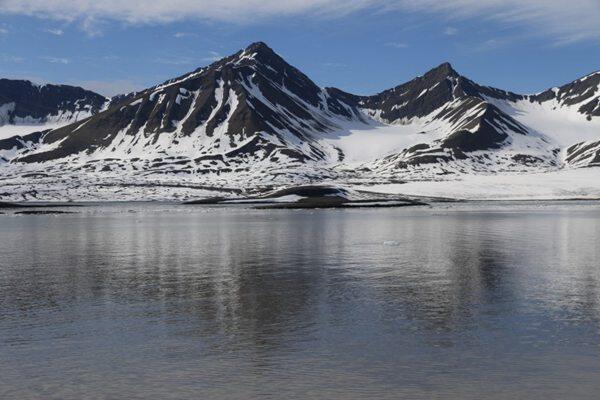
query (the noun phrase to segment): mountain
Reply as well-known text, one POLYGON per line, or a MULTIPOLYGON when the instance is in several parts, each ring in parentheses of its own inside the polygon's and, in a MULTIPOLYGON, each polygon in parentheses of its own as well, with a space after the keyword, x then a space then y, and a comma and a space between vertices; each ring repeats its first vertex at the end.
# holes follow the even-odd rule
MULTIPOLYGON (((23 171, 35 174, 43 169, 44 176, 70 176, 76 181, 118 182, 122 184, 153 184, 158 180, 243 188, 327 180, 343 182, 374 181, 388 182, 403 179, 436 179, 450 175, 513 172, 539 172, 598 165, 600 148, 600 73, 594 73, 566 85, 532 95, 522 95, 480 85, 461 75, 450 64, 445 63, 406 83, 372 96, 357 96, 335 88, 321 88, 263 43, 259 42, 210 65, 143 91, 116 97, 105 107, 106 99, 88 92, 78 96, 87 100, 71 100, 70 114, 78 121, 42 133, 0 140, 0 157, 5 158, 4 171, 16 177, 23 171)), ((31 114, 42 120, 52 118, 39 114, 31 114)))
POLYGON ((374 96, 356 98, 359 107, 373 118, 391 126, 409 126, 412 134, 418 133, 411 145, 371 163, 372 168, 379 173, 414 173, 421 176, 461 172, 488 172, 546 170, 572 165, 588 167, 594 158, 579 156, 575 165, 572 144, 589 150, 600 136, 599 102, 600 94, 600 73, 594 73, 561 87, 552 89, 536 95, 522 95, 480 85, 458 74, 449 64, 445 63, 414 80, 374 96))
MULTIPOLYGON (((444 162, 459 161, 468 159, 478 164, 487 162, 490 151, 511 147, 513 151, 504 162, 508 168, 528 163, 532 159, 531 150, 542 151, 549 150, 546 142, 535 135, 525 126, 487 99, 493 99, 505 102, 513 102, 523 99, 519 95, 479 85, 457 73, 449 63, 444 64, 411 81, 373 96, 355 98, 356 106, 372 118, 388 126, 405 126, 412 127, 412 134, 417 136, 411 145, 378 161, 375 169, 406 169, 411 167, 444 162)), ((553 156, 544 162, 550 165, 555 165, 553 156)))
POLYGON ((52 131, 43 140, 48 145, 58 144, 47 151, 43 147, 38 151, 19 158, 19 162, 43 162, 68 157, 87 158, 92 157, 143 158, 179 157, 184 156, 205 167, 216 160, 243 158, 243 163, 286 158, 302 162, 308 160, 324 160, 325 156, 310 138, 314 133, 337 130, 336 119, 359 118, 358 111, 349 107, 326 90, 320 88, 301 72, 288 64, 263 43, 256 43, 244 50, 211 65, 119 101, 118 105, 83 122, 52 131))
POLYGON ((600 117, 600 71, 584 77, 561 87, 550 89, 542 93, 528 97, 531 101, 539 103, 550 103, 554 104, 558 107, 574 107, 578 112, 587 116, 588 121, 591 121, 593 117, 600 117))
POLYGON ((38 85, 26 80, 18 80, 0 79, 0 151, 10 149, 16 146, 16 150, 27 148, 27 143, 38 142, 41 137, 40 132, 58 128, 88 117, 97 113, 107 105, 108 100, 99 94, 76 87, 64 85, 38 85))
MULTIPOLYGON (((90 116, 99 112, 107 104, 107 99, 99 94, 77 87, 62 85, 38 85, 26 80, 18 80, 0 79, 0 127, 3 127, 3 131, 9 131, 11 126, 15 126, 15 131, 19 131, 19 127, 24 126, 29 127, 42 126, 54 124, 68 124, 90 116)), ((3 133, 4 137, 8 135, 3 133)))

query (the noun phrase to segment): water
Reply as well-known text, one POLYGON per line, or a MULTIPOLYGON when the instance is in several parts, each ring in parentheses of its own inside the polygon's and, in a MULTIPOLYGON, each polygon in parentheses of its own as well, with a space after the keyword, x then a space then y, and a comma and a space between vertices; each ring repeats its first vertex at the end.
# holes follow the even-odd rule
POLYGON ((600 390, 600 203, 491 203, 435 206, 431 208, 299 211, 261 211, 235 207, 223 208, 121 204, 77 209, 77 214, 50 216, 0 215, 0 398, 5 399, 398 399, 513 399, 517 398, 590 399, 600 390))

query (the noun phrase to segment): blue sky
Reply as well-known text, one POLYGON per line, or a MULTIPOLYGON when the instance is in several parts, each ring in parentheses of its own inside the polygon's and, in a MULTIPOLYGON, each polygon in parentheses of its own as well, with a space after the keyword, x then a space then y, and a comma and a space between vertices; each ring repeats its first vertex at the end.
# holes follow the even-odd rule
POLYGON ((427 0, 290 0, 286 2, 271 0, 169 0, 140 0, 133 2, 110 0, 0 0, 0 76, 46 82, 76 84, 109 95, 147 87, 210 63, 215 59, 232 53, 254 41, 265 41, 292 64, 304 71, 321 86, 334 86, 358 94, 372 94, 409 80, 445 61, 450 61, 460 73, 481 83, 523 93, 536 92, 574 79, 600 69, 600 1, 596 0, 461 0, 449 1, 427 0))

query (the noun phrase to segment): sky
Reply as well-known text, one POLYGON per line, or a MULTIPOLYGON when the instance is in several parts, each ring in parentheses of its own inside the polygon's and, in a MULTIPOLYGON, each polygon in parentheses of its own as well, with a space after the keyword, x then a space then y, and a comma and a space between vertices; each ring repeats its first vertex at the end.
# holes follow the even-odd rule
POLYGON ((300 69, 321 86, 333 86, 357 94, 373 94, 405 82, 446 61, 450 62, 458 72, 480 83, 520 93, 533 93, 566 83, 600 69, 600 0, 251 0, 0 0, 0 77, 26 79, 41 83, 60 83, 82 86, 108 96, 143 89, 203 66, 258 41, 264 41, 290 63, 300 69))

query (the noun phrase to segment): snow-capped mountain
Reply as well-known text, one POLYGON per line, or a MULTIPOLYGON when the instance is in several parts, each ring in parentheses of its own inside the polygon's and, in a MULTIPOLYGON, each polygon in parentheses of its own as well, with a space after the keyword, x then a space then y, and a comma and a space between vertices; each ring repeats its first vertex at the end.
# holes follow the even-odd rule
MULTIPOLYGON (((548 170, 562 167, 566 163, 571 163, 572 157, 567 157, 569 147, 579 141, 588 141, 600 138, 600 121, 597 117, 600 94, 600 74, 596 73, 559 88, 555 88, 537 95, 521 95, 480 85, 460 75, 448 64, 444 64, 405 84, 373 96, 357 98, 358 106, 374 119, 383 122, 388 130, 391 125, 412 134, 411 143, 403 143, 401 151, 393 152, 369 165, 376 171, 392 173, 400 171, 425 175, 429 173, 524 171, 534 169, 548 170)), ((586 165, 583 159, 577 166, 586 165)))
POLYGON ((522 95, 480 85, 462 76, 446 63, 406 83, 372 96, 356 96, 335 88, 320 88, 299 70, 290 65, 264 43, 256 43, 233 55, 198 70, 143 91, 114 98, 106 109, 102 109, 105 99, 99 98, 85 109, 91 117, 31 137, 0 140, 0 155, 6 160, 4 168, 9 173, 43 170, 47 174, 68 172, 74 179, 93 178, 99 181, 144 182, 168 181, 241 187, 305 182, 325 179, 341 181, 425 179, 456 174, 543 171, 598 165, 600 146, 600 73, 592 74, 564 86, 533 95, 522 95))
POLYGON ((571 107, 575 109, 580 113, 586 115, 588 120, 591 121, 593 117, 600 117, 600 71, 598 71, 561 87, 553 88, 539 94, 528 97, 531 101, 541 103, 549 103, 557 107, 571 107))
POLYGON ((337 129, 336 120, 359 118, 358 112, 317 86, 301 72, 288 64, 263 43, 257 43, 238 53, 211 65, 131 96, 126 97, 108 110, 82 122, 52 131, 44 139, 45 146, 19 158, 19 162, 39 162, 71 157, 82 160, 103 158, 146 159, 169 157, 184 158, 194 162, 199 169, 208 168, 216 161, 230 161, 243 164, 268 159, 274 162, 282 158, 299 161, 312 160, 324 160, 325 156, 315 144, 312 135, 337 129))
POLYGON ((41 136, 40 132, 55 129, 89 117, 97 113, 107 105, 108 99, 96 93, 77 87, 62 85, 40 85, 24 80, 18 80, 0 79, 0 151, 9 150, 16 146, 16 150, 25 149, 38 143, 41 136))
POLYGON ((379 172, 403 170, 429 170, 432 163, 437 167, 448 168, 448 162, 457 170, 470 169, 517 169, 528 167, 534 160, 547 166, 556 166, 556 159, 552 145, 541 136, 531 131, 509 113, 503 112, 494 102, 508 104, 520 100, 522 96, 492 88, 481 86, 458 74, 449 64, 445 63, 418 78, 374 96, 354 98, 356 106, 374 120, 381 122, 387 130, 392 129, 404 132, 404 136, 410 139, 388 155, 372 163, 372 168, 379 172))
POLYGON ((69 124, 97 113, 106 105, 108 99, 96 93, 78 87, 63 85, 54 85, 48 84, 40 85, 24 80, 18 80, 0 79, 0 125, 3 137, 9 137, 11 126, 17 132, 44 126, 60 124, 69 124))

